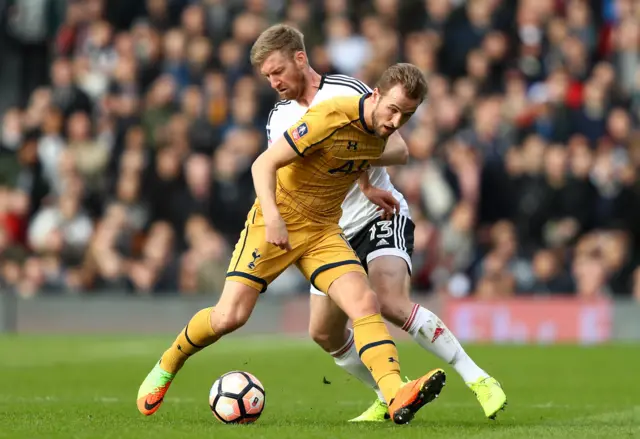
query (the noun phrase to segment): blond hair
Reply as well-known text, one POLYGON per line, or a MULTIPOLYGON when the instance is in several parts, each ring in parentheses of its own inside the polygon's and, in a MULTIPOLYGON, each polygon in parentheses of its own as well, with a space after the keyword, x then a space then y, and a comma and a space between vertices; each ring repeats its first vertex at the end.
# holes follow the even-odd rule
POLYGON ((380 90, 381 95, 385 95, 390 89, 399 84, 401 85, 407 97, 424 101, 428 93, 428 86, 426 78, 419 68, 409 63, 397 63, 386 69, 375 86, 380 90))
POLYGON ((250 56, 251 64, 255 67, 260 67, 264 62, 273 52, 280 51, 284 54, 292 57, 295 53, 300 51, 305 52, 304 35, 297 29, 291 26, 283 24, 279 24, 270 27, 263 32, 252 46, 250 56))

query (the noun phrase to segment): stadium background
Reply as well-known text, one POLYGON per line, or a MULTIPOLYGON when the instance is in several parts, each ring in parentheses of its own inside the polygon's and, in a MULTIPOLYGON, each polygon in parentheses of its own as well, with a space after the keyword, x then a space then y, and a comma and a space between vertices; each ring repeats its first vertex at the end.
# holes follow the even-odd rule
MULTIPOLYGON (((264 128, 276 96, 248 63, 249 47, 264 27, 282 20, 303 30, 312 66, 320 73, 350 74, 371 85, 386 66, 399 60, 415 63, 430 80, 430 99, 402 132, 412 152, 408 166, 390 169, 394 182, 410 203, 416 228, 413 284, 415 297, 442 315, 463 340, 596 342, 616 338, 640 338, 637 301, 640 297, 640 185, 637 178, 640 167, 640 4, 631 0, 399 0, 349 1, 221 0, 0 0, 0 249, 1 329, 25 331, 173 331, 201 304, 214 302, 222 287, 228 259, 254 197, 249 167, 266 144, 264 128), (152 306, 154 317, 133 319, 144 314, 152 306)), ((306 325, 307 284, 294 269, 289 271, 270 288, 249 332, 304 332, 306 325)))

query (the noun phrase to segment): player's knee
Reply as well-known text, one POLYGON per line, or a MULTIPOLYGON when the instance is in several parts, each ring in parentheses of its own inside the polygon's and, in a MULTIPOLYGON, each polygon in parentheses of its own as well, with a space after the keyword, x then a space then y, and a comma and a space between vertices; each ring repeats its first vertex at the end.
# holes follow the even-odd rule
POLYGON ((344 327, 330 329, 324 326, 320 326, 312 323, 309 326, 309 333, 313 341, 317 344, 324 350, 329 353, 337 351, 345 344, 348 337, 346 328, 344 327))
POLYGON ((311 325, 309 327, 309 334, 312 340, 317 344, 324 350, 328 352, 332 351, 326 347, 330 341, 330 334, 315 327, 311 325))
POLYGON ((364 287, 360 293, 361 294, 356 295, 355 303, 356 307, 360 312, 363 316, 380 313, 381 312, 379 302, 377 297, 375 293, 368 285, 365 289, 364 287))
POLYGON ((247 324, 248 317, 240 313, 232 313, 219 317, 217 328, 213 329, 222 334, 227 334, 236 330, 242 327, 246 322, 247 324))
POLYGON ((339 308, 337 304, 325 296, 311 295, 310 300, 310 309, 309 332, 312 339, 324 350, 329 353, 338 351, 344 346, 347 341, 349 334, 347 327, 348 318, 343 311, 339 308))
POLYGON ((376 295, 370 286, 364 273, 354 272, 350 272, 341 276, 329 286, 329 295, 348 317, 352 320, 379 313, 380 311, 376 295))
POLYGON ((226 303, 219 303, 215 308, 215 313, 212 317, 212 328, 217 334, 222 335, 230 333, 240 328, 248 321, 253 309, 253 304, 240 301, 234 301, 231 307, 226 303))
POLYGON ((259 296, 258 292, 250 287, 236 282, 226 282, 223 292, 211 315, 212 328, 215 333, 221 336, 230 333, 243 326, 249 318, 254 308, 259 296))

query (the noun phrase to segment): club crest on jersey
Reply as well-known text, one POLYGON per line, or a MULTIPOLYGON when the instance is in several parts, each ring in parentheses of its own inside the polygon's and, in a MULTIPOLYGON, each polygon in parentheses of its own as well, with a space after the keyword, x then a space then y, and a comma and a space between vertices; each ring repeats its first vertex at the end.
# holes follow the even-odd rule
POLYGON ((257 261, 261 256, 257 248, 252 252, 253 261, 249 262, 248 267, 251 270, 255 270, 257 261))
POLYGON ((297 141, 308 133, 308 127, 306 123, 303 123, 300 125, 293 131, 292 136, 295 141, 297 141))

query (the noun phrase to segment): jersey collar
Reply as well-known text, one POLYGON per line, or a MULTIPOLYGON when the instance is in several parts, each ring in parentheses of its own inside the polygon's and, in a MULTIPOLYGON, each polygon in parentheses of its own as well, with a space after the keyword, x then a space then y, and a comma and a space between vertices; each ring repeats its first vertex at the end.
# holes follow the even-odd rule
POLYGON ((371 134, 375 134, 375 132, 370 128, 368 126, 365 120, 364 113, 364 101, 373 93, 369 92, 361 96, 360 100, 359 101, 359 119, 361 124, 366 131, 371 134))

